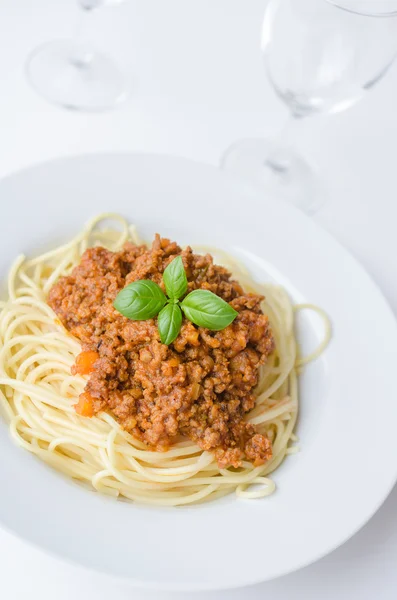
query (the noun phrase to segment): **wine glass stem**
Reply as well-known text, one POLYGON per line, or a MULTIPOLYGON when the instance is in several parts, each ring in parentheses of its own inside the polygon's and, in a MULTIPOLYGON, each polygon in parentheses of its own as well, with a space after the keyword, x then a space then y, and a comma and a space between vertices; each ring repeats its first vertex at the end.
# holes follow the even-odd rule
POLYGON ((289 149, 295 145, 294 141, 296 130, 299 126, 303 118, 301 115, 291 112, 280 132, 274 137, 274 142, 275 152, 269 154, 265 161, 265 166, 274 172, 282 176, 287 174, 289 167, 288 161, 286 160, 282 149, 289 149), (278 151, 279 148, 281 152, 278 151))
POLYGON ((86 41, 87 35, 88 24, 91 23, 91 12, 93 11, 94 7, 85 6, 84 3, 79 2, 80 7, 79 16, 74 32, 73 39, 75 42, 76 48, 73 54, 70 58, 70 61, 73 66, 79 69, 84 69, 89 66, 93 58, 93 53, 85 48, 84 42, 86 41))

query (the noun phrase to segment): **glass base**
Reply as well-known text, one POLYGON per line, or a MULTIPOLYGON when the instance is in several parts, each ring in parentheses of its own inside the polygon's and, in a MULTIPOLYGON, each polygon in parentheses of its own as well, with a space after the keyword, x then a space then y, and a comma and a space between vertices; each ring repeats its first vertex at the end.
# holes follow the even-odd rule
POLYGON ((322 206, 325 200, 325 193, 321 188, 320 183, 308 164, 297 154, 289 148, 283 147, 272 141, 257 139, 247 139, 235 143, 228 149, 221 160, 221 168, 232 172, 264 188, 266 192, 290 202, 306 213, 312 215, 322 206))
POLYGON ((111 59, 94 51, 90 46, 71 40, 61 40, 47 43, 33 51, 28 60, 26 67, 27 77, 33 88, 42 96, 50 102, 71 109, 85 111, 101 111, 113 108, 126 98, 125 78, 111 59))

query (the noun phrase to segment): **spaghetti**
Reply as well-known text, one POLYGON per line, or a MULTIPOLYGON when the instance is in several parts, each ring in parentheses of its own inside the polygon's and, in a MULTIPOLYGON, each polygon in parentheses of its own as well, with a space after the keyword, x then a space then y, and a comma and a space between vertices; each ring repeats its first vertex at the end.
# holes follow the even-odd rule
POLYGON ((67 274, 76 266, 87 247, 100 244, 114 251, 119 250, 127 240, 141 244, 134 228, 118 215, 104 214, 92 220, 83 231, 70 242, 31 260, 19 257, 11 269, 8 280, 8 300, 0 304, 0 407, 10 425, 10 432, 17 444, 36 455, 54 468, 100 492, 148 504, 175 506, 194 503, 216 498, 232 492, 243 498, 257 498, 270 495, 276 487, 269 475, 280 465, 286 455, 297 451, 294 429, 298 413, 298 394, 297 371, 309 360, 313 360, 326 346, 330 338, 329 321, 324 313, 311 305, 293 306, 282 287, 254 283, 246 270, 227 254, 214 251, 224 265, 228 267, 246 290, 265 295, 262 310, 269 318, 277 347, 261 370, 255 407, 245 418, 272 441, 273 456, 266 464, 256 467, 245 461, 239 469, 219 467, 212 453, 202 450, 191 441, 180 439, 166 452, 154 451, 122 429, 110 414, 103 412, 89 419, 76 414, 74 407, 86 384, 86 378, 71 374, 71 368, 81 349, 79 342, 68 334, 46 302, 48 292, 60 276, 67 274), (318 311, 326 323, 326 335, 319 348, 306 359, 297 358, 297 345, 294 333, 294 314, 300 308, 310 308, 318 311), (98 228, 98 224, 109 219, 119 222, 120 230, 98 228))

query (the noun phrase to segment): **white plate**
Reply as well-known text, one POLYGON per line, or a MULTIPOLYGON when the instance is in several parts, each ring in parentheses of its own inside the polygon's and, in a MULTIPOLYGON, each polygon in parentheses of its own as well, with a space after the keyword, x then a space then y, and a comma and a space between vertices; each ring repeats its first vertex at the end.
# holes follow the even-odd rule
MULTIPOLYGON (((90 156, 61 160, 29 169, 0 182, 3 227, 0 239, 0 273, 4 277, 13 258, 22 251, 29 253, 78 232, 89 217, 106 210, 119 211, 136 223, 146 238, 158 231, 183 243, 212 243, 244 258, 258 279, 274 278, 287 287, 295 299, 313 302, 325 308, 332 320, 335 337, 324 356, 309 367, 301 382, 302 410, 298 428, 302 452, 289 458, 274 475, 278 490, 273 496, 260 500, 238 500, 232 496, 200 506, 176 509, 147 508, 110 499, 87 491, 58 474, 10 441, 5 425, 0 425, 0 523, 26 540, 69 561, 151 588, 195 590, 234 587, 267 580, 311 563, 346 541, 375 513, 391 489, 397 477, 395 366, 397 355, 397 328, 393 315, 379 291, 357 262, 325 232, 291 207, 261 195, 215 169, 175 158, 139 156, 90 156)), ((321 336, 318 320, 307 314, 301 324, 302 341, 308 346, 321 336)))

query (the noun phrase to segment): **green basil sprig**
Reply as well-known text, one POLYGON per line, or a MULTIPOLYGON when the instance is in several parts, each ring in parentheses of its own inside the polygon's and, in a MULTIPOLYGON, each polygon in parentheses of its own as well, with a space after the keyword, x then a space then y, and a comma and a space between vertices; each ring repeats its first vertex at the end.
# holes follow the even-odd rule
POLYGON ((175 340, 179 333, 182 323, 182 313, 178 304, 173 303, 169 303, 161 310, 158 316, 158 329, 160 334, 160 338, 163 344, 169 345, 175 340))
POLYGON ((163 275, 163 279, 167 294, 172 299, 179 299, 187 293, 188 283, 182 259, 179 255, 165 268, 163 275))
POLYGON ((186 296, 181 303, 180 299, 187 293, 188 283, 185 270, 183 266, 182 258, 178 256, 168 265, 163 274, 163 279, 168 298, 157 284, 150 280, 140 280, 127 285, 117 296, 114 302, 115 309, 122 314, 132 320, 144 320, 153 318, 158 315, 158 326, 161 342, 167 345, 171 344, 179 334, 182 323, 182 310, 188 320, 196 325, 215 331, 222 330, 232 323, 238 314, 230 305, 218 296, 208 290, 197 289, 193 291, 186 296))
POLYGON ((226 302, 218 296, 207 290, 199 289, 193 291, 187 295, 181 304, 181 307, 186 317, 196 325, 216 331, 222 330, 232 323, 238 313, 226 302))
POLYGON ((146 320, 155 317, 167 302, 167 298, 159 286, 151 280, 138 280, 126 286, 117 296, 114 302, 114 307, 122 314, 132 320, 146 320))

